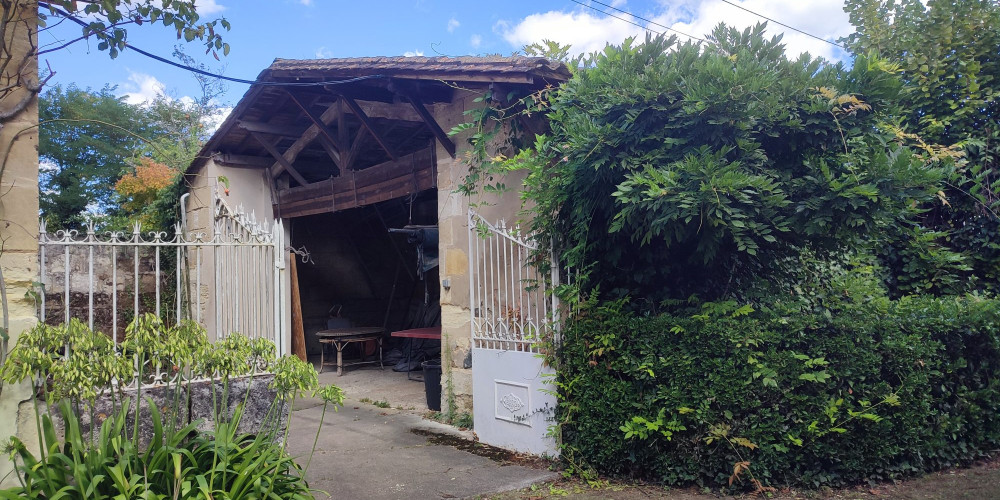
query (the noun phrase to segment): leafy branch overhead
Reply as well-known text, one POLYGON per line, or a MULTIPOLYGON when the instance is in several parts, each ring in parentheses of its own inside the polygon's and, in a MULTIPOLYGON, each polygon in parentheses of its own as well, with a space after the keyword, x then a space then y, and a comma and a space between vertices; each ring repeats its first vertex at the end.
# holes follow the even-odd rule
POLYGON ((225 18, 203 21, 198 13, 195 0, 124 0, 102 1, 72 0, 48 0, 39 2, 39 23, 44 27, 51 16, 75 18, 82 27, 81 37, 76 40, 93 38, 98 41, 97 50, 106 51, 113 59, 126 48, 128 40, 128 26, 159 25, 175 31, 178 39, 186 42, 201 41, 206 48, 206 53, 212 53, 218 60, 218 50, 227 56, 231 47, 223 40, 220 31, 231 29, 230 23, 225 18))

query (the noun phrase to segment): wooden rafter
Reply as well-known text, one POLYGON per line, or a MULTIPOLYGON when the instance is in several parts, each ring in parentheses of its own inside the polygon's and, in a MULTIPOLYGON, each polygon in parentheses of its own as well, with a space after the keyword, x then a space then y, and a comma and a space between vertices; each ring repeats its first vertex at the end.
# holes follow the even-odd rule
POLYGON ((360 151, 360 149, 363 143, 362 138, 365 133, 365 129, 363 127, 358 129, 355 134, 349 150, 347 153, 347 159, 345 160, 349 170, 352 169, 360 151))
POLYGON ((278 151, 274 144, 260 133, 256 132, 251 132, 251 134, 274 158, 300 185, 306 185, 308 183, 291 164, 291 160, 287 159, 282 153, 278 151))
POLYGON ((307 130, 303 127, 294 125, 282 125, 263 122, 259 122, 240 120, 238 123, 238 127, 249 132, 254 132, 277 136, 290 137, 299 137, 307 130))
MULTIPOLYGON (((288 164, 292 163, 302 151, 318 137, 322 134, 317 126, 313 123, 282 155, 288 164)), ((319 118, 322 123, 327 124, 332 121, 338 114, 338 110, 336 105, 331 105, 319 118)), ((285 166, 282 162, 276 161, 272 166, 270 170, 271 177, 275 177, 285 170, 285 166)))
POLYGON ((351 110, 358 118, 362 124, 376 141, 388 155, 393 160, 397 160, 398 156, 379 132, 374 127, 371 121, 367 115, 354 99, 345 95, 340 96, 351 110))
POLYGON ((336 145, 331 140, 324 136, 319 136, 318 141, 327 154, 333 161, 337 167, 338 171, 337 176, 345 170, 345 169, 342 163, 342 157, 336 145))
POLYGON ((229 167, 258 168, 264 168, 269 167, 273 164, 274 160, 269 158, 254 156, 231 154, 216 153, 212 156, 212 160, 217 164, 229 167))
MULTIPOLYGON (((255 141, 249 134, 245 134, 238 144, 234 147, 227 148, 227 150, 234 151, 243 151, 255 141)), ((279 94, 277 99, 275 99, 274 106, 275 109, 282 109, 287 103, 288 97, 279 94)), ((238 128, 238 122, 234 122, 231 128, 238 128)), ((257 97, 262 96, 258 92, 257 97)), ((235 109, 233 113, 238 112, 235 109)))
MULTIPOLYGON (((236 154, 221 153, 215 152, 211 157, 212 161, 217 164, 222 166, 234 168, 247 168, 262 169, 269 174, 268 168, 276 161, 271 155, 263 156, 240 155, 236 154)), ((295 164, 297 168, 300 172, 304 170, 315 171, 322 171, 329 168, 329 163, 321 161, 313 161, 297 160, 295 164)), ((256 140, 251 137, 251 140, 256 140)))
MULTIPOLYGON (((341 151, 347 150, 351 147, 349 132, 346 121, 345 108, 346 105, 342 99, 338 99, 336 103, 331 108, 336 105, 338 112, 336 117, 338 129, 336 141, 341 151)), ((350 170, 351 164, 351 160, 348 153, 348 158, 345 158, 345 168, 350 170)))
POLYGON ((411 105, 435 137, 447 151, 452 158, 456 158, 456 146, 450 139, 445 131, 441 127, 419 99, 407 93, 404 97, 411 105))
POLYGON ((321 116, 318 115, 296 95, 286 90, 288 96, 301 111, 305 114, 320 133, 320 140, 325 150, 340 170, 344 170, 341 164, 341 157, 339 153, 335 154, 327 147, 332 146, 341 151, 343 147, 336 144, 337 140, 321 116))
POLYGON ((417 125, 423 121, 421 119, 412 108, 405 106, 401 106, 396 103, 390 104, 379 102, 358 100, 354 99, 370 119, 388 119, 394 122, 412 122, 417 125))

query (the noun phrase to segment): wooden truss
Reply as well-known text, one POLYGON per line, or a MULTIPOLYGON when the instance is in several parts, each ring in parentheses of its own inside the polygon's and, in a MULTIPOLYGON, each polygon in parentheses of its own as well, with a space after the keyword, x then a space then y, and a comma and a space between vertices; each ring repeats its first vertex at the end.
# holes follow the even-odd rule
POLYGON ((263 157, 233 154, 217 154, 212 158, 220 165, 264 169, 274 194, 273 204, 277 217, 293 217, 333 211, 379 202, 436 186, 436 159, 433 141, 426 148, 403 156, 387 136, 394 127, 391 123, 422 124, 454 159, 456 152, 455 145, 427 109, 418 92, 405 88, 382 90, 387 96, 359 94, 357 90, 332 87, 325 92, 284 90, 284 105, 298 109, 296 123, 281 124, 258 121, 240 120, 235 124, 256 141, 270 157, 263 157), (364 146, 371 147, 376 144, 389 160, 379 164, 359 168, 359 154, 364 146), (309 147, 321 146, 332 163, 320 166, 316 160, 300 160, 299 155, 309 147), (302 172, 329 171, 327 179, 311 182, 302 172), (349 116, 359 125, 352 133, 348 123, 349 116), (372 117, 391 121, 389 126, 382 121, 381 129, 372 117), (276 181, 286 172, 291 181, 280 183, 276 181), (282 150, 278 146, 292 137, 293 142, 282 150), (316 112, 320 101, 326 105, 322 112, 316 112))

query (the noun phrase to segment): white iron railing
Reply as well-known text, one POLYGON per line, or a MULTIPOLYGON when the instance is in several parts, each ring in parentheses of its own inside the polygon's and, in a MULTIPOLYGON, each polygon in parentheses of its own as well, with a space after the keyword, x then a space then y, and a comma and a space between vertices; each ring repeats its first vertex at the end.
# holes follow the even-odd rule
POLYGON ((540 353, 539 342, 552 320, 553 306, 545 278, 530 261, 537 257, 536 245, 524 237, 517 226, 508 227, 503 220, 494 225, 470 209, 469 214, 469 272, 473 347, 540 353))
POLYGON ((202 233, 185 233, 178 224, 171 238, 164 232, 144 232, 137 222, 131 232, 115 231, 99 232, 91 225, 84 231, 62 230, 49 234, 43 220, 40 226, 40 319, 44 322, 67 322, 75 316, 107 334, 117 343, 124 339, 124 322, 150 311, 169 323, 188 318, 205 325, 212 337, 220 338, 235 330, 252 338, 263 337, 275 341, 279 355, 283 354, 284 328, 281 272, 284 268, 284 230, 280 220, 270 223, 258 223, 252 215, 223 211, 216 216, 211 238, 202 233))

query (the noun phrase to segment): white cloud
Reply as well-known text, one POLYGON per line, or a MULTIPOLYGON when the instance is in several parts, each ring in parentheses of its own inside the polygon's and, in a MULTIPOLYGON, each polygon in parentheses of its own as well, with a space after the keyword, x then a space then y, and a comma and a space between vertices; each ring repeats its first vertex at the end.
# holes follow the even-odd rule
POLYGON ((121 86, 127 91, 123 95, 129 104, 140 105, 151 103, 157 97, 164 94, 165 89, 165 85, 153 76, 147 74, 135 72, 131 72, 127 82, 121 86))
POLYGON ((619 44, 627 37, 636 35, 643 30, 625 22, 584 11, 570 12, 551 11, 529 15, 513 26, 503 21, 498 22, 494 28, 509 43, 518 49, 525 45, 547 39, 570 45, 575 53, 587 53, 602 49, 608 42, 619 44))
POLYGON ((324 46, 322 46, 317 49, 316 48, 315 57, 319 59, 328 59, 333 57, 333 53, 324 46))
POLYGON ((407 51, 403 53, 404 57, 406 57, 424 56, 424 55, 423 51, 419 50, 416 50, 412 51, 407 51))
POLYGON ((448 20, 447 25, 447 31, 450 33, 454 32, 454 30, 460 26, 460 22, 456 19, 453 17, 448 20))
POLYGON ((195 0, 195 4, 199 15, 205 16, 221 12, 227 8, 225 6, 218 4, 216 0, 195 0))
POLYGON ((209 135, 213 135, 233 110, 233 107, 219 107, 211 114, 203 117, 201 121, 209 135))
MULTIPOLYGON (((827 40, 834 41, 853 32, 847 13, 843 9, 843 2, 839 0, 815 0, 808 2, 802 2, 798 0, 744 0, 737 3, 748 9, 827 40)), ((671 27, 699 37, 709 32, 720 22, 743 29, 765 20, 751 13, 718 0, 706 0, 699 5, 690 21, 677 23, 671 27)), ((794 57, 803 52, 808 52, 814 56, 821 56, 831 60, 844 58, 843 52, 830 44, 786 28, 768 21, 768 34, 773 35, 782 33, 788 56, 794 57)))
POLYGON ((313 4, 313 0, 298 0, 300 4, 306 6, 310 6, 313 4))
MULTIPOLYGON (((499 20, 493 29, 515 48, 546 39, 571 45, 574 53, 588 53, 603 49, 607 43, 617 45, 630 36, 644 37, 645 29, 586 8, 581 8, 572 12, 556 11, 532 14, 515 23, 499 20)), ((683 0, 676 2, 658 4, 651 12, 632 11, 638 16, 656 24, 649 24, 635 17, 595 5, 605 11, 658 32, 665 31, 663 25, 697 37, 704 37, 720 22, 742 29, 765 20, 720 0, 683 0)), ((841 0, 733 0, 738 4, 789 25, 832 41, 853 31, 841 0)), ((784 34, 783 41, 791 58, 804 51, 831 59, 843 59, 844 53, 831 45, 772 23, 768 23, 768 35, 784 34)), ((624 1, 613 4, 625 10, 624 1)))
POLYGON ((39 161, 39 171, 43 173, 50 173, 55 172, 59 170, 59 166, 53 162, 43 159, 39 161))
POLYGON ((473 34, 470 38, 469 44, 474 48, 478 48, 481 44, 482 42, 482 38, 481 36, 477 34, 473 34))

